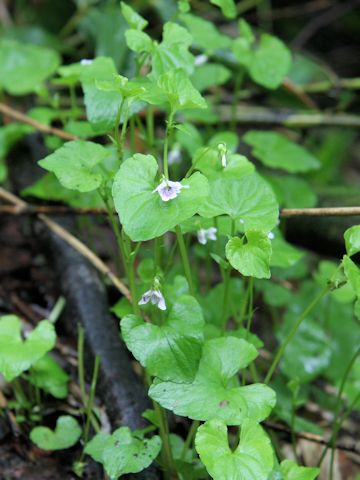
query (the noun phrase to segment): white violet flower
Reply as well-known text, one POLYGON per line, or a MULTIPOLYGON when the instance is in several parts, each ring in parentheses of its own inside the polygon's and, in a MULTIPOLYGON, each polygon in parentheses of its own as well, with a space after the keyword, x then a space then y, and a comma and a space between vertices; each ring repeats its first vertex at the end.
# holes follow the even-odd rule
POLYGON ((205 64, 207 62, 208 58, 208 56, 204 54, 200 54, 195 57, 195 66, 199 66, 205 64))
POLYGON ((84 66, 84 65, 88 65, 92 64, 93 60, 91 59, 82 59, 80 62, 80 64, 84 66))
POLYGON ((165 300, 160 290, 156 289, 150 289, 143 294, 138 304, 142 305, 146 304, 150 302, 151 304, 155 305, 161 310, 166 310, 166 305, 165 300))
POLYGON ((154 192, 152 193, 158 192, 162 200, 166 202, 173 199, 177 197, 181 190, 181 189, 186 188, 190 188, 190 186, 188 185, 183 185, 179 182, 175 182, 165 179, 158 185, 158 187, 152 191, 154 192))
POLYGON ((201 229, 197 232, 197 236, 199 243, 205 245, 209 239, 215 241, 217 238, 216 234, 217 232, 217 228, 213 227, 211 227, 207 229, 201 229))
POLYGON ((219 143, 217 148, 221 159, 221 164, 223 168, 225 168, 227 164, 227 159, 226 155, 227 151, 226 145, 223 143, 219 143))
POLYGON ((268 235, 267 235, 270 240, 272 240, 276 237, 275 236, 273 232, 269 232, 268 235))

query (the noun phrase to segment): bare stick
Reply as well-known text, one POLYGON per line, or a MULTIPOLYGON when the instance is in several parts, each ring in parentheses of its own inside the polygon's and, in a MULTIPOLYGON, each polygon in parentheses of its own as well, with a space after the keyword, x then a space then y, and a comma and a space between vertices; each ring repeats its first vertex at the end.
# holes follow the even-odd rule
MULTIPOLYGON (((61 205, 57 205, 51 206, 31 204, 23 201, 9 192, 0 189, 1 193, 1 197, 10 202, 13 203, 12 198, 18 199, 16 205, 0 205, 0 214, 19 215, 59 214, 64 215, 107 215, 108 211, 104 208, 78 208, 61 205)), ((360 206, 354 206, 352 207, 334 207, 312 208, 290 208, 292 209, 285 208, 280 211, 280 216, 285 218, 289 217, 310 216, 360 216, 360 206)))
MULTIPOLYGON (((306 432, 295 432, 295 437, 323 445, 328 445, 329 441, 318 435, 306 432)), ((266 427, 270 429, 275 431, 284 433, 291 436, 291 430, 283 425, 269 421, 265 421, 264 423, 266 427)), ((355 442, 352 444, 348 445, 341 443, 336 444, 336 448, 340 450, 351 452, 358 454, 360 454, 360 449, 358 444, 355 442)))
POLYGON ((33 127, 37 130, 43 133, 57 136, 65 140, 77 140, 78 137, 70 133, 64 131, 60 129, 43 124, 35 120, 19 111, 12 108, 3 103, 0 102, 0 112, 9 117, 20 122, 27 124, 33 127))

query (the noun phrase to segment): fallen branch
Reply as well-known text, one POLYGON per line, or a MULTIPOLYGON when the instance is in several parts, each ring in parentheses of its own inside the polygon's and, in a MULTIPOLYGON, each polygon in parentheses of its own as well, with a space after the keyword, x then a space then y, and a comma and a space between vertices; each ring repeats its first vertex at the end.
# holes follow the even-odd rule
MULTIPOLYGON (((289 127, 336 127, 356 128, 360 127, 360 115, 336 113, 332 114, 328 113, 309 112, 299 113, 284 109, 273 109, 260 107, 256 107, 244 105, 240 105, 237 111, 236 118, 237 124, 250 125, 279 125, 289 127)), ((216 110, 222 121, 230 121, 232 117, 232 105, 220 105, 216 110)))
MULTIPOLYGON (((61 226, 42 213, 35 212, 40 220, 52 231, 63 239, 82 255, 87 258, 96 269, 109 278, 115 287, 126 297, 131 301, 131 296, 129 290, 125 285, 109 268, 98 256, 83 243, 61 226)), ((14 204, 15 211, 19 212, 28 210, 28 204, 13 194, 0 187, 0 197, 14 204)))
MULTIPOLYGON (((107 215, 108 213, 105 208, 90 208, 78 207, 78 208, 60 205, 46 206, 32 204, 24 202, 16 197, 14 197, 20 201, 13 205, 0 205, 0 214, 19 215, 38 215, 42 214, 79 215, 107 215)), ((289 217, 306 216, 320 216, 324 217, 329 216, 360 216, 360 207, 355 206, 351 207, 334 207, 287 209, 289 208, 280 209, 280 216, 285 218, 289 217)), ((11 199, 13 196, 10 192, 4 191, 0 196, 9 201, 14 203, 11 199)))
POLYGON ((70 133, 64 131, 60 129, 43 124, 35 120, 19 111, 12 108, 3 103, 0 102, 0 112, 9 117, 20 122, 27 124, 33 127, 37 130, 43 133, 57 136, 65 140, 77 140, 78 137, 70 133))
MULTIPOLYGON (((315 443, 323 445, 328 445, 329 441, 318 435, 306 432, 293 432, 297 438, 306 440, 315 443)), ((335 445, 335 448, 339 450, 360 454, 360 446, 358 446, 358 441, 348 445, 343 443, 339 443, 335 445)), ((291 430, 283 425, 269 421, 265 421, 264 423, 266 427, 270 429, 291 436, 291 430)))

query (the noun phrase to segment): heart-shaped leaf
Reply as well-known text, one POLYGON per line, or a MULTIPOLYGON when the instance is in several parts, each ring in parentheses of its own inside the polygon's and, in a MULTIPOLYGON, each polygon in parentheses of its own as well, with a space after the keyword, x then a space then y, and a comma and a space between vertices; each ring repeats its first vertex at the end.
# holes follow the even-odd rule
POLYGON ((28 336, 24 342, 21 337, 21 323, 19 318, 14 315, 7 315, 0 318, 0 373, 4 376, 6 381, 10 382, 32 366, 50 350, 54 347, 56 339, 56 334, 53 324, 46 320, 41 321, 36 327, 28 336))
POLYGON ((156 179, 158 168, 155 158, 151 155, 135 154, 122 164, 115 178, 113 188, 113 195, 115 206, 125 231, 133 241, 142 241, 149 240, 162 235, 183 221, 191 217, 196 213, 208 194, 208 186, 206 178, 198 172, 185 179, 181 183, 189 188, 182 188, 177 197, 167 202, 163 201, 158 193, 154 191, 159 183, 156 179))
POLYGON ((147 370, 150 374, 165 380, 171 380, 177 382, 189 382, 193 380, 200 360, 203 340, 204 321, 201 309, 197 301, 192 296, 184 295, 174 303, 164 323, 160 326, 144 322, 141 318, 134 315, 127 315, 121 322, 121 331, 126 345, 136 358, 147 370))
POLYGON ((161 448, 161 440, 159 436, 154 436, 150 439, 145 439, 135 436, 128 427, 122 427, 114 431, 112 435, 106 434, 101 432, 94 436, 92 440, 87 444, 84 451, 96 461, 102 464, 110 478, 114 480, 122 475, 130 473, 136 473, 141 471, 149 466, 159 453, 161 448))
POLYGON ((250 276, 261 279, 262 278, 270 278, 270 262, 272 250, 271 242, 267 235, 260 231, 252 230, 246 231, 246 238, 232 237, 226 245, 226 256, 232 266, 245 276, 250 276))
POLYGON ((254 384, 242 387, 236 386, 236 374, 240 368, 244 368, 258 355, 254 346, 244 340, 228 336, 224 338, 219 338, 206 341, 204 345, 198 371, 193 382, 189 384, 156 381, 150 388, 149 393, 150 397, 166 408, 181 416, 186 416, 195 420, 208 420, 214 418, 221 418, 227 425, 241 425, 246 418, 251 418, 255 421, 261 421, 267 417, 275 404, 275 392, 264 384, 254 384))
POLYGON ((29 377, 29 381, 55 397, 61 399, 66 398, 68 391, 67 385, 69 381, 69 376, 53 358, 49 355, 46 355, 32 366, 31 376, 29 377))
POLYGON ((305 172, 314 169, 319 168, 320 164, 319 160, 301 146, 281 135, 275 132, 263 131, 248 131, 244 137, 244 141, 253 147, 252 154, 265 165, 272 168, 282 169, 292 173, 305 172))
POLYGON ((235 219, 241 219, 244 225, 245 229, 258 229, 267 232, 276 226, 278 219, 278 205, 274 194, 267 182, 260 177, 256 172, 250 173, 238 172, 239 167, 233 168, 230 162, 229 165, 216 175, 209 175, 209 195, 206 201, 199 209, 199 215, 206 217, 212 217, 226 214, 235 219))
POLYGON ((360 252, 360 225, 354 225, 346 230, 344 234, 346 249, 348 255, 351 256, 359 252, 360 252))
POLYGON ((134 10, 131 6, 124 2, 120 2, 121 12, 126 21, 131 28, 135 29, 142 30, 146 28, 149 22, 145 19, 134 10))
POLYGON ((195 446, 198 453, 208 472, 214 480, 268 480, 268 477, 273 468, 274 462, 274 454, 270 440, 260 425, 251 420, 245 420, 241 427, 239 444, 234 451, 230 448, 228 440, 228 432, 226 424, 218 418, 207 422, 198 429, 195 441, 195 446))
POLYGON ((65 415, 67 416, 60 416, 57 421, 55 430, 54 431, 46 427, 41 426, 33 428, 30 434, 30 440, 43 450, 49 450, 49 451, 66 449, 71 447, 77 443, 81 435, 81 429, 77 421, 73 417, 65 415))
POLYGON ((217 5, 221 10, 224 15, 229 18, 235 18, 237 14, 236 6, 234 2, 234 0, 210 0, 212 4, 217 5))
POLYGON ((70 141, 54 152, 38 162, 40 166, 49 171, 53 172, 64 187, 82 192, 88 192, 96 189, 100 186, 104 179, 104 175, 98 166, 110 153, 102 146, 93 142, 87 141, 70 141))

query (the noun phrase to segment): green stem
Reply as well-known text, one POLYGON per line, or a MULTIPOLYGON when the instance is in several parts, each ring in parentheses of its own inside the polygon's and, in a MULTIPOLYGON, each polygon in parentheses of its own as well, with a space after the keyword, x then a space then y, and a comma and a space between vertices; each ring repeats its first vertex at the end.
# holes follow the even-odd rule
POLYGON ((120 253, 121 257, 122 265, 124 269, 126 275, 128 278, 128 264, 126 250, 121 232, 120 226, 116 219, 111 206, 105 193, 104 195, 101 195, 107 211, 111 226, 115 236, 120 253))
POLYGON ((184 460, 187 452, 188 450, 191 446, 193 440, 196 434, 196 432, 200 424, 200 422, 196 420, 192 422, 192 423, 186 438, 181 455, 181 460, 184 460))
POLYGON ((342 395, 347 381, 350 373, 355 362, 357 358, 360 354, 360 346, 355 352, 350 361, 347 367, 343 376, 337 396, 333 424, 332 436, 329 442, 325 447, 322 453, 318 462, 318 466, 320 466, 327 452, 330 445, 332 449, 331 459, 330 480, 332 479, 333 464, 334 458, 333 459, 336 441, 338 430, 338 423, 340 415, 340 411, 342 395))
POLYGON ((264 383, 267 384, 269 383, 277 366, 281 359, 284 353, 287 346, 291 341, 302 323, 307 316, 330 290, 330 285, 326 285, 316 297, 308 306, 299 317, 298 319, 283 342, 278 350, 276 355, 265 378, 264 383))
POLYGON ((149 106, 147 110, 146 116, 147 136, 147 142, 150 149, 152 149, 154 145, 154 111, 152 106, 149 106))
POLYGON ((120 104, 116 117, 115 121, 114 138, 115 138, 119 155, 120 161, 122 160, 122 153, 123 147, 121 144, 120 122, 125 100, 125 98, 123 98, 120 104))
POLYGON ((85 384, 84 361, 84 349, 85 335, 84 328, 79 325, 78 330, 78 341, 77 345, 78 361, 78 378, 79 384, 82 400, 83 405, 86 406, 86 395, 85 384))
POLYGON ((249 277, 249 284, 248 288, 249 290, 248 311, 248 315, 246 329, 246 336, 245 338, 247 341, 251 330, 251 326, 253 317, 253 295, 254 291, 253 286, 254 282, 253 281, 253 277, 249 277))
POLYGON ((88 441, 91 421, 91 417, 93 408, 95 395, 98 376, 99 371, 100 361, 99 357, 96 354, 95 359, 93 373, 90 388, 85 414, 86 414, 86 422, 83 436, 84 444, 85 446, 88 441))
POLYGON ((48 317, 49 322, 55 324, 56 322, 60 316, 65 306, 66 302, 65 298, 61 296, 60 296, 56 302, 50 313, 48 317))
POLYGON ((189 259, 186 248, 183 235, 179 226, 178 224, 175 229, 181 257, 184 271, 189 285, 189 288, 191 295, 195 296, 195 292, 194 288, 189 259))
POLYGON ((168 156, 169 138, 171 130, 173 126, 173 120, 174 114, 172 110, 169 115, 169 116, 166 128, 164 141, 163 160, 163 167, 164 175, 168 180, 169 176, 168 161, 168 156))

